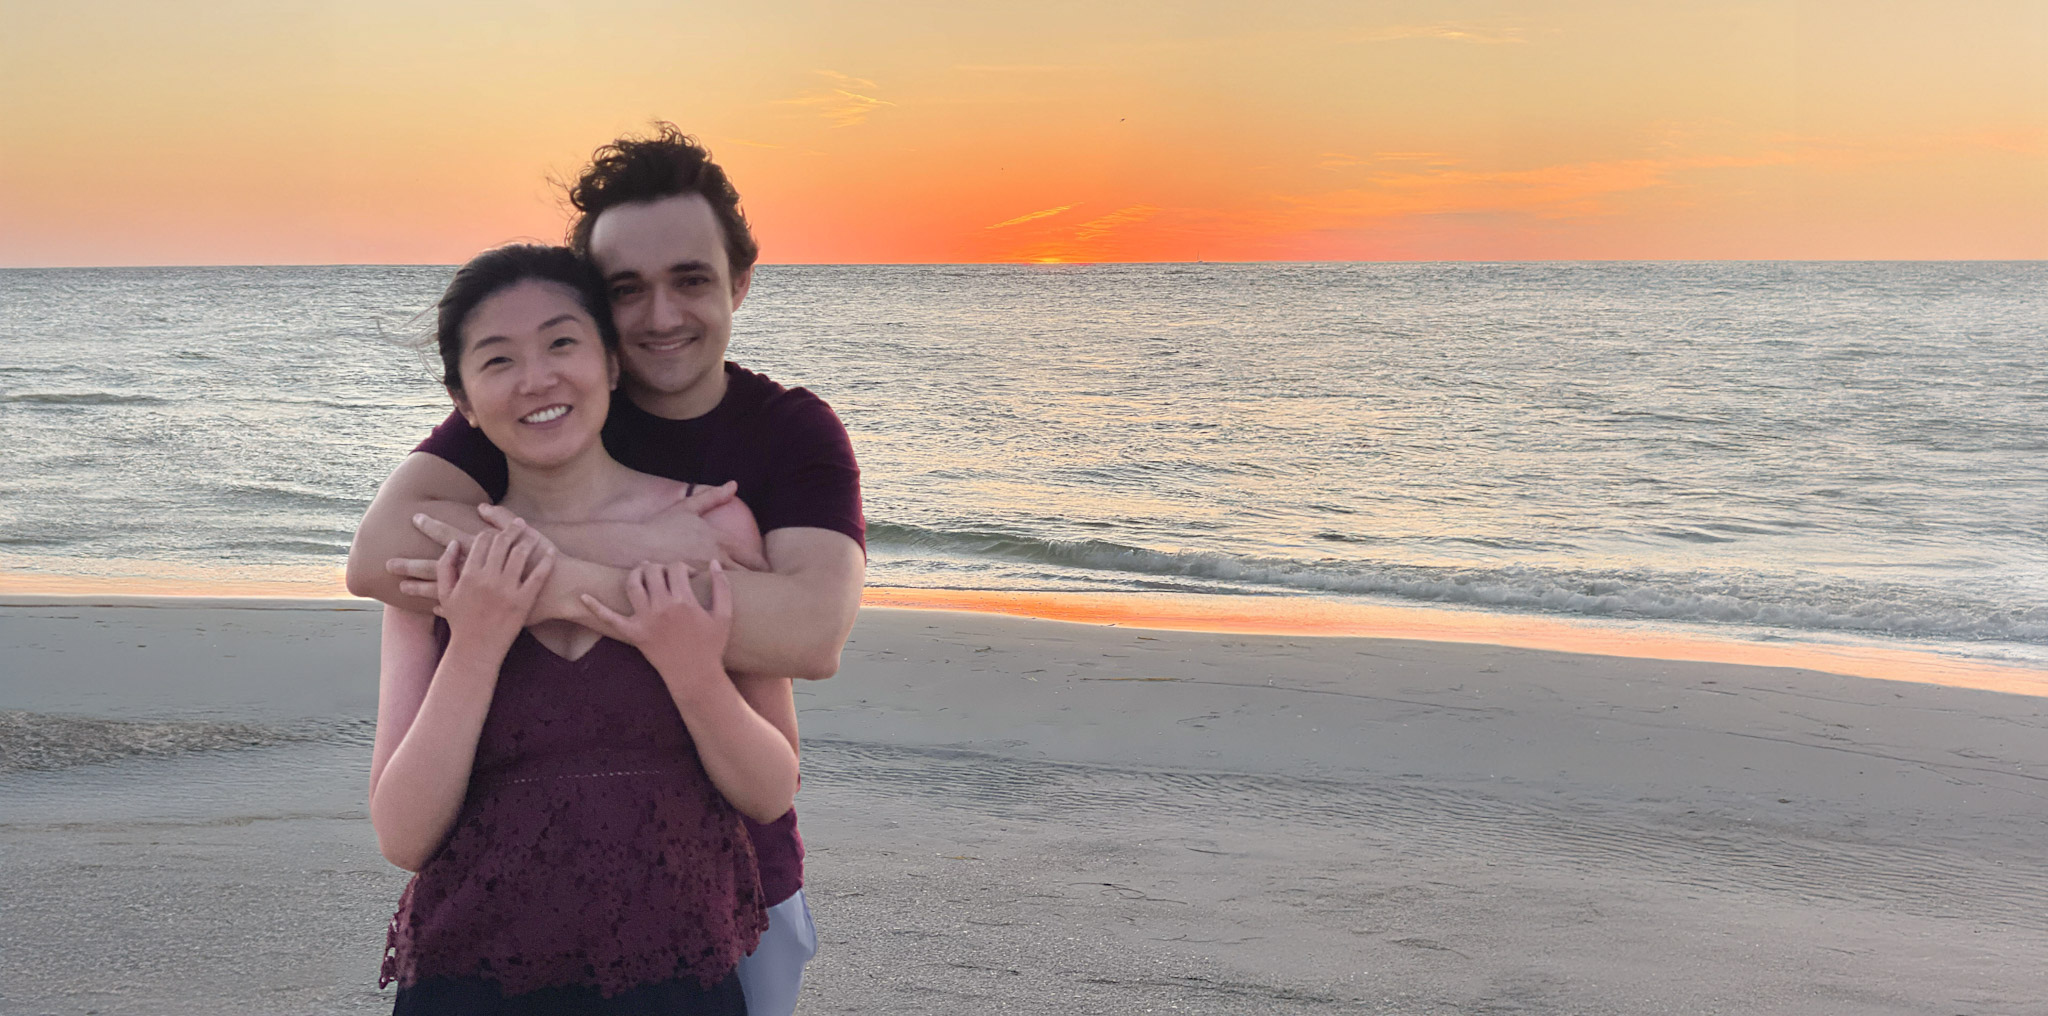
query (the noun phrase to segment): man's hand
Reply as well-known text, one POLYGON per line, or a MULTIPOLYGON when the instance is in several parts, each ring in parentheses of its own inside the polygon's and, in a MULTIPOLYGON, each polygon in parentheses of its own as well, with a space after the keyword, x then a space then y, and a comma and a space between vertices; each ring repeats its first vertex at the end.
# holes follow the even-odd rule
MULTIPOLYGON (((446 550, 452 549, 465 558, 472 550, 477 540, 487 536, 507 541, 531 541, 535 559, 546 558, 552 561, 560 551, 552 540, 517 516, 498 506, 486 504, 478 506, 477 511, 488 527, 476 534, 471 534, 425 514, 416 514, 412 521, 419 530, 446 550)), ((441 603, 446 591, 439 583, 439 562, 446 557, 445 552, 442 559, 416 559, 394 558, 387 562, 387 570, 401 578, 400 592, 441 603)))

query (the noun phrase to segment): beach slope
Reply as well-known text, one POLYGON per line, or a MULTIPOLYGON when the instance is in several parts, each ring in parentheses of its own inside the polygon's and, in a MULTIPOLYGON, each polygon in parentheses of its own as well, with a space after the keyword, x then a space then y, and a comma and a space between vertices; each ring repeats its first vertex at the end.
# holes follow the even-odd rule
MULTIPOLYGON (((804 1013, 1709 1013, 2016 1013, 2042 1010, 2048 950, 2048 698, 1823 673, 1414 641, 1160 631, 931 610, 865 610, 838 678, 799 687, 806 783, 799 800, 822 948, 807 985, 804 1013)), ((374 984, 383 928, 403 878, 378 857, 362 803, 374 701, 376 612, 357 604, 14 599, 0 621, 0 1011, 71 1013, 388 1011, 374 984)))

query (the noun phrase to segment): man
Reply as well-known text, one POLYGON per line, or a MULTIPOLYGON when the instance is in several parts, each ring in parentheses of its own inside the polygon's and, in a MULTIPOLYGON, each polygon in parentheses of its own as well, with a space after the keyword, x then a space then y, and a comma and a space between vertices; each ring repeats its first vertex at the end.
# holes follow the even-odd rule
MULTIPOLYGON (((703 518, 735 494, 752 511, 762 532, 766 569, 728 572, 735 606, 726 664, 750 702, 795 741, 790 678, 823 679, 834 673, 857 610, 864 573, 864 530, 857 468, 844 427, 822 399, 725 362, 733 315, 748 292, 758 251, 732 185, 708 152, 672 125, 660 124, 654 137, 621 139, 599 150, 569 192, 577 213, 570 244, 591 258, 603 275, 621 342, 622 378, 603 437, 613 457, 633 468, 706 487, 677 505, 675 520, 698 565, 723 553, 719 529, 703 518)), ((432 561, 450 539, 466 539, 486 525, 524 525, 495 509, 477 507, 502 497, 507 482, 503 455, 454 413, 405 460, 380 489, 357 534, 347 567, 350 592, 403 608, 431 610, 432 561)), ((816 940, 802 888, 802 848, 793 811, 773 824, 751 824, 771 926, 739 970, 750 1013, 790 1013, 816 940)), ((559 547, 557 565, 529 621, 564 619, 599 626, 578 598, 585 593, 625 611, 624 571, 579 559, 577 549, 606 539, 604 524, 555 527, 536 526, 559 547)))

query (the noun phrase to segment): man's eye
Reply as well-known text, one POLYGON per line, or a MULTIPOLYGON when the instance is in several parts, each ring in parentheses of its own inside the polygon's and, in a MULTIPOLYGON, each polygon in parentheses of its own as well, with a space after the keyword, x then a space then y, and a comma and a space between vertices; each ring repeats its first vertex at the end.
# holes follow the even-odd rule
POLYGON ((622 286, 620 287, 615 287, 611 292, 610 298, 614 301, 619 301, 638 294, 640 288, 629 286, 622 286))

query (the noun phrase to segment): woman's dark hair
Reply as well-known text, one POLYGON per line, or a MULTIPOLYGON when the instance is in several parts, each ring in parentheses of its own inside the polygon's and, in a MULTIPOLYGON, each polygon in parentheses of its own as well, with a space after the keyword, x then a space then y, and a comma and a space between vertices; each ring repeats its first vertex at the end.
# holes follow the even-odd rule
POLYGON ((760 252, 740 205, 739 195, 722 168, 712 160, 707 148, 672 124, 658 121, 652 137, 624 136, 597 150, 577 181, 568 188, 568 198, 578 213, 570 232, 570 247, 587 256, 591 232, 601 212, 621 204, 653 201, 688 194, 704 196, 722 230, 731 273, 736 277, 756 263, 760 252))
POLYGON ((473 310, 487 298, 520 282, 535 280, 562 284, 574 292, 581 307, 595 320, 604 348, 616 354, 620 342, 612 322, 602 281, 592 264, 566 247, 531 244, 512 244, 484 251, 459 268, 438 303, 436 338, 444 369, 443 383, 452 391, 462 391, 458 367, 463 349, 461 329, 473 310))

